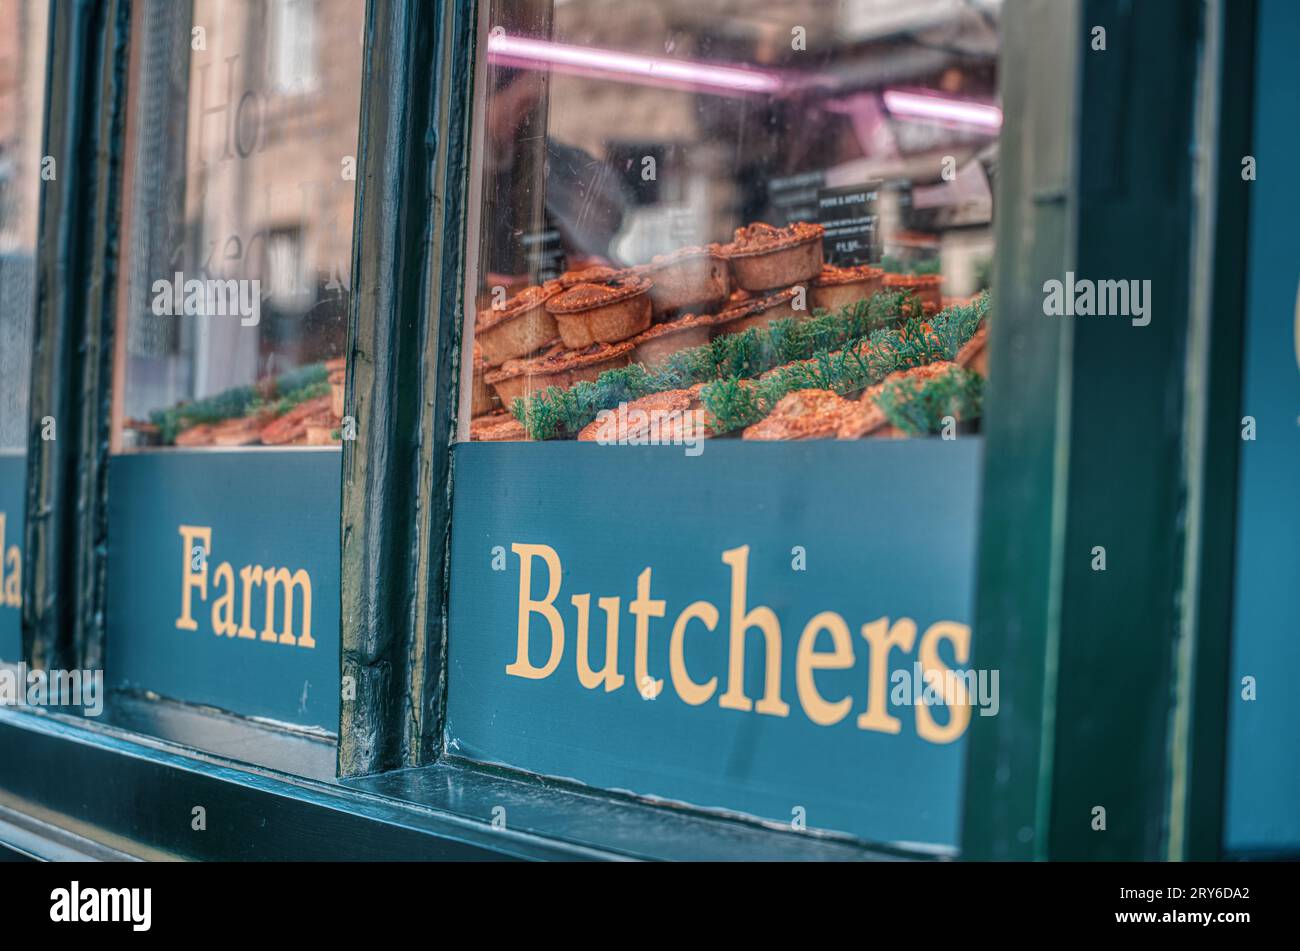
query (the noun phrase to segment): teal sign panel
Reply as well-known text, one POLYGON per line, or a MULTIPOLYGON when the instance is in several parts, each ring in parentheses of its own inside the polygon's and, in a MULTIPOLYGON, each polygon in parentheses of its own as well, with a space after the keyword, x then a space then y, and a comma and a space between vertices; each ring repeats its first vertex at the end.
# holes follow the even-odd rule
POLYGON ((605 446, 589 443, 469 443, 456 446, 446 737, 451 754, 606 789, 766 820, 784 827, 831 830, 878 842, 919 844, 943 851, 956 847, 964 770, 964 738, 971 716, 996 714, 996 680, 960 694, 923 695, 927 671, 968 671, 981 439, 756 444, 712 439, 697 457, 673 446, 605 446))
POLYGON ((1300 148, 1300 128, 1295 121, 1295 91, 1300 85, 1300 7, 1288 0, 1263 0, 1260 5, 1256 57, 1256 110, 1254 138, 1258 177, 1249 187, 1252 200, 1242 415, 1255 417, 1255 438, 1243 440, 1241 449, 1235 594, 1233 675, 1229 701, 1230 720, 1226 844, 1228 851, 1300 850, 1300 695, 1293 687, 1300 679, 1300 544, 1300 492, 1300 266, 1292 237, 1300 212, 1300 192, 1291 170, 1300 148))
POLYGON ((22 660, 21 631, 21 589, 22 551, 24 544, 24 498, 26 456, 19 453, 0 453, 0 662, 17 662, 22 660))
POLYGON ((109 475, 108 680, 117 686, 150 690, 162 696, 288 723, 337 730, 340 690, 339 661, 339 551, 340 453, 328 450, 218 452, 173 450, 111 457, 109 475))

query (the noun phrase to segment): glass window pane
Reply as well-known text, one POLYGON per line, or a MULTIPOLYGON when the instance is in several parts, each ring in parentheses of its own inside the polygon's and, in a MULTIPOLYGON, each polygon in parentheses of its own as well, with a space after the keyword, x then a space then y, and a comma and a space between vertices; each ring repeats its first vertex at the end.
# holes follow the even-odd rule
POLYGON ((340 435, 350 259, 364 5, 353 0, 279 0, 239 3, 198 0, 193 5, 145 2, 137 16, 142 44, 132 88, 132 146, 128 212, 129 258, 121 321, 114 447, 118 451, 144 447, 337 446, 340 435))
POLYGON ((676 437, 694 421, 704 434, 762 440, 917 436, 941 431, 946 415, 962 430, 976 429, 982 393, 982 334, 962 353, 984 313, 993 245, 991 217, 998 134, 996 4, 845 2, 780 8, 734 1, 724 11, 666 0, 654 3, 493 3, 481 156, 483 188, 469 382, 463 392, 462 439, 636 439, 637 427, 600 414, 626 403, 664 421, 676 437), (917 339, 906 339, 907 317, 936 317, 911 325, 917 339))
POLYGON ((365 4, 359 0, 268 0, 256 2, 146 0, 134 5, 124 229, 128 237, 119 302, 108 523, 108 675, 113 686, 333 733, 338 721, 339 496, 346 339, 365 4))
POLYGON ((20 652, 21 572, 31 336, 34 299, 35 253, 37 240, 42 164, 43 109, 49 9, 47 0, 0 0, 0 660, 18 660, 20 652))
POLYGON ((995 705, 996 680, 969 667, 992 217, 1000 132, 998 2, 851 0, 833 3, 666 0, 496 0, 484 10, 466 323, 452 524, 447 745, 461 756, 587 784, 946 852, 955 849, 966 732, 975 703, 995 705), (950 670, 985 691, 945 690, 934 703, 900 699, 898 680, 950 670))

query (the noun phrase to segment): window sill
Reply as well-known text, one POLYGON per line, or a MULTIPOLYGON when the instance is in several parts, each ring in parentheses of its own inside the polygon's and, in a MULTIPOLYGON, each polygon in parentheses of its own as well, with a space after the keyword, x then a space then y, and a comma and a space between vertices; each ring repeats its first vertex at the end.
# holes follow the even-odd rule
POLYGON ((123 728, 144 725, 151 715, 138 709, 104 724, 60 715, 0 710, 0 808, 8 817, 0 829, 0 845, 40 858, 69 857, 69 848, 85 857, 199 860, 563 860, 694 859, 745 861, 784 860, 888 860, 900 857, 844 841, 765 828, 757 825, 577 790, 541 780, 454 762, 346 781, 290 775, 267 766, 265 754, 249 757, 262 727, 244 723, 232 734, 228 716, 189 709, 181 721, 227 738, 204 753, 160 735, 143 736, 123 728), (201 806, 205 829, 193 829, 201 806), (14 840, 16 827, 26 830, 21 842, 14 840))

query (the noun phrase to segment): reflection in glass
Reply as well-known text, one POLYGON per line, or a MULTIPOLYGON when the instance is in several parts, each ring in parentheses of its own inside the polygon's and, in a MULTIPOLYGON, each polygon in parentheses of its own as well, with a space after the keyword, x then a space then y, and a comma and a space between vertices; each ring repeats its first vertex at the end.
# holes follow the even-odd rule
POLYGON ((42 163, 41 159, 44 81, 47 44, 48 0, 0 0, 0 451, 23 451, 26 442, 31 326, 42 163))
POLYGON ((362 50, 364 4, 351 0, 272 0, 244 3, 198 0, 191 5, 148 0, 134 10, 140 42, 130 88, 131 116, 126 227, 129 251, 119 337, 114 437, 116 450, 153 445, 203 447, 335 445, 340 438, 362 50))
POLYGON ((982 394, 993 189, 1001 115, 997 100, 998 0, 808 3, 579 0, 494 0, 487 14, 478 150, 482 179, 476 274, 470 293, 460 433, 479 440, 590 439, 600 442, 670 441, 688 435, 774 439, 901 436, 977 430, 982 394))

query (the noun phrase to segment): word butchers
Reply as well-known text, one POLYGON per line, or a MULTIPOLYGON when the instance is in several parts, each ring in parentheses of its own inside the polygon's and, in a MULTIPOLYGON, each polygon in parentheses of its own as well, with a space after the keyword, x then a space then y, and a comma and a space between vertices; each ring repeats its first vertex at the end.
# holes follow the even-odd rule
MULTIPOLYGON (((308 572, 302 568, 291 572, 289 568, 246 565, 238 569, 238 585, 235 570, 228 561, 216 565, 211 577, 213 599, 210 615, 213 634, 309 648, 316 646, 312 636, 312 584, 308 572), (261 603, 263 624, 259 632, 252 622, 255 603, 261 603), (294 634, 295 607, 301 595, 301 634, 294 634), (282 625, 277 630, 275 618, 277 604, 282 604, 282 625)), ((207 602, 209 595, 208 563, 212 545, 212 528, 180 524, 178 529, 182 542, 181 608, 175 626, 178 630, 197 631, 200 625, 193 614, 195 593, 201 602, 207 602)))
MULTIPOLYGON (((916 653, 914 668, 926 687, 913 708, 917 736, 935 744, 954 742, 967 729, 974 702, 983 704, 974 671, 960 672, 945 665, 941 655, 949 652, 959 664, 967 662, 970 646, 970 627, 953 621, 934 622, 920 637, 914 620, 880 618, 860 627, 867 670, 856 674, 855 640, 843 616, 826 610, 809 618, 798 638, 793 657, 795 694, 805 717, 819 726, 834 726, 859 707, 856 723, 858 729, 898 735, 903 723, 889 708, 911 706, 918 686, 891 674, 891 652, 916 653), (865 703, 854 703, 853 684, 865 681, 865 703)), ((671 623, 652 632, 651 619, 668 618, 666 600, 651 597, 652 568, 647 567, 637 576, 635 596, 626 606, 633 619, 632 656, 633 688, 647 701, 661 695, 666 680, 651 673, 651 636, 666 637, 666 675, 678 699, 690 706, 714 703, 722 709, 785 717, 791 715, 781 668, 787 656, 780 619, 770 606, 748 603, 748 545, 721 553, 730 575, 729 597, 723 608, 703 599, 686 605, 671 623), (746 676, 747 660, 762 660, 762 679, 746 676), (747 658, 747 641, 762 647, 758 656, 747 658)), ((559 599, 562 579, 567 576, 556 550, 543 544, 512 544, 519 561, 516 658, 505 667, 506 675, 532 680, 548 679, 557 671, 566 652, 566 626, 559 599), (546 593, 540 599, 534 595, 534 575, 545 574, 538 588, 546 593), (534 652, 530 640, 540 640, 543 651, 534 652), (547 658, 538 667, 535 653, 547 658), (549 638, 533 629, 549 630, 549 638)), ((616 691, 627 681, 620 668, 619 627, 621 597, 599 597, 595 607, 605 614, 601 669, 592 666, 592 596, 588 593, 571 594, 574 665, 579 683, 588 690, 616 691)))

